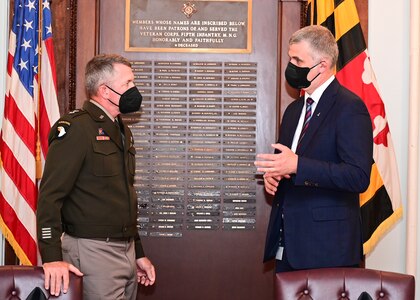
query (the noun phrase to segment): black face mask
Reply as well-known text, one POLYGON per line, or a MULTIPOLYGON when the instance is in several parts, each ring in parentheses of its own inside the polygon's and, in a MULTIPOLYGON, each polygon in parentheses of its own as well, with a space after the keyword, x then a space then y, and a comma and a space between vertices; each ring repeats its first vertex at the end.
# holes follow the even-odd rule
POLYGON ((107 100, 116 106, 119 107, 120 112, 124 114, 138 111, 140 108, 142 100, 142 96, 140 92, 138 90, 136 86, 132 87, 126 91, 122 94, 121 94, 117 92, 113 89, 106 85, 107 87, 115 93, 121 96, 120 98, 119 105, 116 104, 109 99, 107 100))
POLYGON ((307 76, 311 69, 315 67, 321 63, 321 62, 318 63, 312 67, 311 68, 307 67, 299 67, 289 62, 285 71, 285 76, 286 80, 291 87, 298 89, 306 88, 310 86, 311 82, 317 78, 320 74, 319 72, 311 81, 308 81, 307 76))

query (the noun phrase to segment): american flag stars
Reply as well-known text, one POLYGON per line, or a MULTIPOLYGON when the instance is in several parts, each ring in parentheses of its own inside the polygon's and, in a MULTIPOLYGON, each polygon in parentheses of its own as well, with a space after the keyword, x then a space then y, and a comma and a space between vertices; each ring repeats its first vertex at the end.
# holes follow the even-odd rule
MULTIPOLYGON (((36 8, 37 6, 36 0, 20 0, 19 6, 24 9, 19 10, 19 15, 15 16, 12 29, 16 33, 17 41, 21 41, 21 45, 16 45, 16 54, 14 62, 14 66, 20 77, 24 86, 30 95, 34 97, 34 78, 37 74, 38 70, 38 61, 39 47, 38 43, 39 39, 38 35, 39 13, 36 8)), ((42 5, 42 19, 43 23, 42 30, 42 39, 44 40, 51 37, 52 35, 51 15, 50 4, 48 0, 43 0, 42 5)))

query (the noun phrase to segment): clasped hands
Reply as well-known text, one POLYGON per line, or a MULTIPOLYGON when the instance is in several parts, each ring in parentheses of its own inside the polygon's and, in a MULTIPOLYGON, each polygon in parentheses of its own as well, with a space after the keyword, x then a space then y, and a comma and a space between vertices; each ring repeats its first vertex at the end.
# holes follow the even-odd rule
POLYGON ((275 154, 257 154, 257 160, 253 163, 257 168, 257 172, 263 172, 264 184, 266 192, 271 195, 275 195, 280 180, 284 178, 290 178, 291 174, 295 174, 297 170, 298 156, 289 148, 281 144, 272 144, 271 146, 275 149, 279 150, 279 153, 275 154))

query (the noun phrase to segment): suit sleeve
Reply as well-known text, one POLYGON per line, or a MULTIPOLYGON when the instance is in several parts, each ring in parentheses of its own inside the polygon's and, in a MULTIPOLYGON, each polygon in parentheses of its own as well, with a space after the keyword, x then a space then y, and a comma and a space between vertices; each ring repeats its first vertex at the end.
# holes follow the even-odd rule
POLYGON ((330 147, 336 149, 317 149, 318 152, 327 151, 334 153, 335 159, 319 159, 315 156, 299 156, 297 170, 295 180, 296 185, 319 187, 343 191, 360 193, 366 190, 369 185, 371 168, 373 159, 373 140, 372 125, 369 114, 365 105, 361 100, 353 97, 353 101, 348 101, 340 107, 335 119, 336 125, 336 129, 334 135, 325 140, 325 147, 330 147))
POLYGON ((61 243, 62 228, 61 215, 61 208, 72 188, 77 178, 85 157, 87 147, 84 136, 85 132, 77 122, 73 122, 61 119, 51 129, 49 138, 50 144, 46 160, 44 172, 41 182, 37 211, 37 232, 39 249, 43 263, 62 260, 61 243))

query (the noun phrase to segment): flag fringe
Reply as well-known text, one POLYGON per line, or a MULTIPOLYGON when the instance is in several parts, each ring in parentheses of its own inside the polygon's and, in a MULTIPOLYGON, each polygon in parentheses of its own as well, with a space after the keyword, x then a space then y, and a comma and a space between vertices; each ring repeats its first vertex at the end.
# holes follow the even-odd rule
POLYGON ((18 259, 20 260, 21 264, 31 266, 32 264, 28 257, 27 256, 24 250, 22 249, 12 233, 5 223, 1 215, 0 216, 0 229, 2 232, 5 238, 9 243, 13 249, 18 259))
POLYGON ((403 210, 402 206, 400 206, 394 211, 392 215, 391 215, 378 226, 373 233, 370 239, 366 241, 363 245, 363 251, 364 255, 366 255, 373 251, 376 246, 381 238, 395 225, 397 221, 401 219, 403 215, 403 210))

